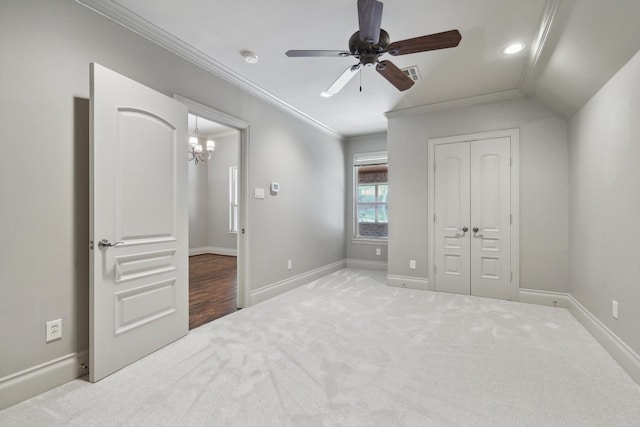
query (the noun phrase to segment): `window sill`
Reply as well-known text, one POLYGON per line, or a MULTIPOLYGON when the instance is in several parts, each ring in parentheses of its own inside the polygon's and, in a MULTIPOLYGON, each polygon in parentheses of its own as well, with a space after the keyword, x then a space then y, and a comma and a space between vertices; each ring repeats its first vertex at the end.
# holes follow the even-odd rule
POLYGON ((388 243, 388 238, 352 238, 351 242, 355 244, 376 245, 385 245, 385 247, 388 243))

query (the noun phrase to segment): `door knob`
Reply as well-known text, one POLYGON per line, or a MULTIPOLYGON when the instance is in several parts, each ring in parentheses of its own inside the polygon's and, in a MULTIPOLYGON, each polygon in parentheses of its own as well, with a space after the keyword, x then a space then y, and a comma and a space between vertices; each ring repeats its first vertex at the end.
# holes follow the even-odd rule
POLYGON ((485 229, 481 229, 477 227, 475 227, 471 230, 475 233, 480 232, 478 231, 482 231, 485 229))
POLYGON ((464 233, 465 233, 469 230, 468 227, 464 226, 466 227, 458 228, 457 229, 463 232, 464 233))
POLYGON ((114 243, 110 243, 107 239, 103 239, 98 243, 98 247, 101 249, 103 249, 117 246, 126 244, 124 242, 120 241, 114 243))

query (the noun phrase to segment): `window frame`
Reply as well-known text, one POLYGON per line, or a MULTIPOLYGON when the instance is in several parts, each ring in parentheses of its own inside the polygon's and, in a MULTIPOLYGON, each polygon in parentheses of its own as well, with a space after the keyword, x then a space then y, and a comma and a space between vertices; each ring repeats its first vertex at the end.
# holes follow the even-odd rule
POLYGON ((382 184, 387 185, 387 202, 359 202, 359 192, 358 171, 359 167, 363 166, 386 165, 388 174, 388 155, 387 151, 375 151, 377 152, 355 153, 352 166, 352 207, 353 211, 352 218, 352 242, 359 243, 375 242, 376 243, 386 243, 388 240, 388 220, 384 223, 378 222, 378 206, 387 206, 387 218, 389 209, 388 194, 389 188, 388 177, 385 183, 370 183, 376 187, 376 200, 378 193, 378 187, 382 184), (360 235, 360 231, 358 213, 358 207, 362 205, 375 206, 376 222, 370 222, 367 224, 387 224, 387 236, 364 236, 360 235))

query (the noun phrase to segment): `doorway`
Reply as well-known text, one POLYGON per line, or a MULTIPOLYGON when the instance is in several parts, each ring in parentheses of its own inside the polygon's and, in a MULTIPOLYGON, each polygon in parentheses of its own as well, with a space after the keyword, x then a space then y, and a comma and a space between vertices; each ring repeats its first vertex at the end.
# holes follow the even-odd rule
MULTIPOLYGON (((236 299, 235 304, 230 304, 232 310, 249 307, 248 271, 249 255, 247 236, 248 210, 249 138, 249 123, 208 106, 176 94, 174 98, 187 106, 190 114, 198 117, 199 134, 201 130, 202 119, 227 128, 237 136, 236 166, 232 172, 230 163, 218 167, 217 172, 210 174, 225 182, 220 188, 227 195, 224 203, 218 201, 219 212, 229 212, 231 205, 229 198, 229 180, 233 179, 236 192, 234 196, 235 200, 235 214, 229 213, 226 218, 232 218, 236 222, 232 225, 237 232, 233 233, 230 228, 225 229, 226 237, 221 237, 219 233, 217 238, 234 239, 236 243, 236 249, 228 251, 220 247, 211 247, 205 246, 205 250, 199 251, 191 243, 193 239, 198 239, 202 245, 202 236, 198 234, 198 230, 203 230, 203 223, 199 222, 200 228, 190 225, 190 254, 194 257, 200 255, 233 257, 236 261, 235 271, 236 275, 236 299)), ((213 139, 216 144, 212 157, 213 158, 221 145, 213 139)), ((201 174, 205 174, 204 170, 197 170, 201 174)), ((202 138, 204 142, 206 148, 206 138, 202 138)), ((227 227, 231 227, 230 223, 225 223, 227 227)), ((195 117, 193 126, 195 131, 195 117)), ((199 191, 203 191, 201 185, 199 191)))
POLYGON ((503 299, 516 299, 518 286, 518 238, 517 227, 518 185, 517 176, 518 134, 515 130, 429 140, 429 237, 429 255, 432 290, 503 299))
POLYGON ((238 206, 238 170, 240 147, 240 131, 190 113, 188 117, 189 151, 188 155, 189 209, 189 328, 192 329, 235 311, 237 307, 237 245, 238 206))

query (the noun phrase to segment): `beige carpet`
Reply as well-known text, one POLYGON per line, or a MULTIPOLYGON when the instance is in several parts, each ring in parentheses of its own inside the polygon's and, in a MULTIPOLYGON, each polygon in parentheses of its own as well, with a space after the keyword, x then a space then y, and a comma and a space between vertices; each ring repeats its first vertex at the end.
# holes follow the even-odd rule
POLYGON ((383 273, 361 270, 345 269, 271 300, 204 325, 177 342, 93 385, 80 379, 0 412, 0 425, 5 426, 343 426, 423 426, 436 425, 501 426, 640 426, 640 388, 565 309, 438 293, 385 287, 383 273))

